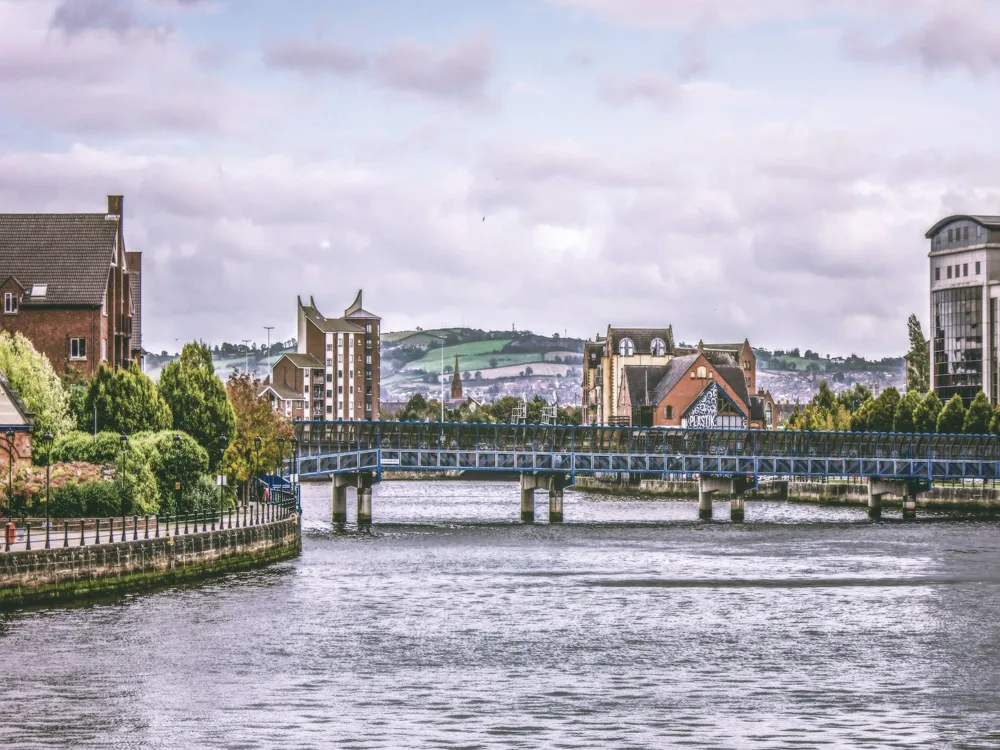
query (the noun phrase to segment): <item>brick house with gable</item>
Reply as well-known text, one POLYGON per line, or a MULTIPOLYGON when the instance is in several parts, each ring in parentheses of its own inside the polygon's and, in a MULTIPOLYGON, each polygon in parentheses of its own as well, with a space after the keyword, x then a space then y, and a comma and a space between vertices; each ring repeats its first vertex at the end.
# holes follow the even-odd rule
POLYGON ((134 360, 142 364, 141 331, 141 253, 126 251, 123 230, 123 196, 108 196, 107 213, 55 214, 0 214, 0 298, 3 302, 0 330, 23 334, 47 357, 59 375, 75 372, 90 376, 104 363, 112 367, 128 367, 134 360))
POLYGON ((754 381, 748 377, 744 360, 739 360, 730 352, 699 346, 695 353, 678 355, 665 365, 624 366, 619 392, 618 415, 628 415, 628 424, 632 426, 740 429, 774 429, 777 419, 777 408, 769 393, 754 392, 747 386, 754 381))

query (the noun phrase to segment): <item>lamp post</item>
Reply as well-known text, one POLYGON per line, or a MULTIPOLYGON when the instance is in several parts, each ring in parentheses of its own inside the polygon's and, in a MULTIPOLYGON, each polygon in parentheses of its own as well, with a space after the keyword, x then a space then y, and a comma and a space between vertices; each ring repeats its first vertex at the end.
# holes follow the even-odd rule
POLYGON ((251 500, 253 499, 254 485, 258 475, 259 457, 262 442, 260 436, 255 436, 253 441, 254 445, 254 469, 252 479, 250 496, 251 500))
MULTIPOLYGON (((219 486, 220 488, 219 503, 220 525, 222 522, 224 503, 223 463, 224 456, 228 441, 225 435, 219 434, 219 441, 220 458, 219 469, 219 486)), ((230 524, 231 526, 231 517, 230 524)))
POLYGON ((291 490, 294 498, 296 495, 296 484, 298 480, 298 453, 299 441, 297 438, 293 437, 291 441, 292 445, 292 467, 290 475, 291 490))
POLYGON ((122 452, 122 519, 123 525, 121 541, 126 541, 126 524, 127 502, 126 464, 126 456, 128 444, 128 436, 123 432, 120 437, 122 452))
POLYGON ((8 431, 5 436, 9 459, 8 492, 8 517, 13 517, 13 511, 12 478, 13 456, 15 448, 14 443, 15 439, 15 435, 13 431, 8 431))
POLYGON ((180 514, 182 486, 180 478, 181 476, 180 462, 181 458, 180 452, 182 440, 179 434, 175 434, 173 439, 174 451, 175 487, 175 516, 180 514))
POLYGON ((42 437, 43 442, 46 447, 46 525, 45 548, 50 549, 50 477, 51 455, 51 448, 53 437, 50 432, 46 432, 42 437))

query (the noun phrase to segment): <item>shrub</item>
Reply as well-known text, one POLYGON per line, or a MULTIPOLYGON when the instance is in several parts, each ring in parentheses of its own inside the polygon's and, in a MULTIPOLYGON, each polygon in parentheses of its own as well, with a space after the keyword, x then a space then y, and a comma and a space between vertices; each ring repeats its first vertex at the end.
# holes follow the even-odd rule
POLYGON ((67 484, 52 490, 50 512, 53 517, 109 517, 121 514, 121 488, 119 483, 111 480, 97 480, 87 482, 67 484))

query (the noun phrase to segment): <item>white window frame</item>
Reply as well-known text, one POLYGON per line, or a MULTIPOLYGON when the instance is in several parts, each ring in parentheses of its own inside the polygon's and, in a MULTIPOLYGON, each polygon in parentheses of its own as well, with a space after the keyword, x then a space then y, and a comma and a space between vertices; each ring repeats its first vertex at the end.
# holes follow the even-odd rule
POLYGON ((101 361, 107 362, 107 339, 102 337, 101 342, 101 361))
POLYGON ((87 342, 86 338, 80 337, 78 338, 70 338, 70 360, 75 361, 87 361, 87 342))
POLYGON ((626 357, 634 356, 635 349, 634 342, 628 337, 623 337, 619 343, 619 356, 626 357))
POLYGON ((17 314, 18 310, 18 295, 15 293, 8 292, 4 294, 4 314, 11 315, 17 314))

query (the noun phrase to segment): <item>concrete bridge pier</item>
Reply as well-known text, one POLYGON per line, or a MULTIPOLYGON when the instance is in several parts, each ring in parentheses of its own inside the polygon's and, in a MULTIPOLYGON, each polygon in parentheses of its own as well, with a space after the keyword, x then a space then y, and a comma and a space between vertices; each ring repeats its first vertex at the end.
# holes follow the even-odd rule
POLYGON ((333 502, 332 515, 334 527, 338 530, 343 530, 347 520, 347 493, 348 487, 354 485, 353 478, 347 475, 338 474, 333 476, 333 502))
POLYGON ((373 478, 371 474, 359 474, 357 485, 357 520, 358 528, 370 527, 372 520, 372 494, 373 478))
POLYGON ((559 475, 554 475, 548 478, 549 506, 549 524, 563 523, 563 506, 564 490, 567 485, 565 478, 559 475))
POLYGON ((537 475, 521 474, 520 479, 521 505, 521 521, 524 523, 534 523, 534 494, 536 489, 543 485, 537 475))
POLYGON ((873 521, 881 518, 882 495, 894 495, 900 497, 902 501, 903 519, 916 519, 916 504, 917 496, 921 490, 919 486, 904 480, 889 480, 869 479, 868 489, 869 493, 868 514, 873 521))
POLYGON ((699 520, 712 520, 712 506, 713 496, 717 493, 724 493, 730 497, 731 522, 743 522, 745 517, 744 494, 750 483, 744 477, 721 477, 699 476, 699 520))

